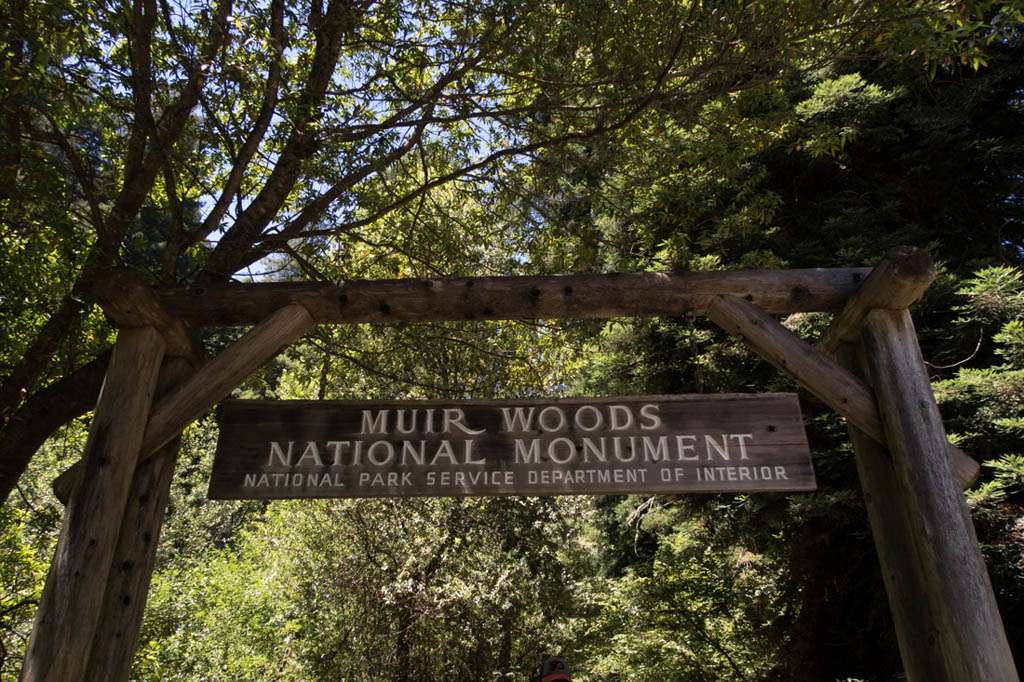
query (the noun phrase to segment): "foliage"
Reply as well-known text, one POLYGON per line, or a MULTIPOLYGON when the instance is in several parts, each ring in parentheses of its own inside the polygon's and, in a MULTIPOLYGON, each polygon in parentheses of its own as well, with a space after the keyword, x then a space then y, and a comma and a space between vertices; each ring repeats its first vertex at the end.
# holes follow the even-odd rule
POLYGON ((444 679, 455 669, 469 679, 529 680, 541 652, 553 649, 564 635, 563 614, 571 611, 572 591, 560 561, 573 549, 564 542, 586 501, 575 499, 448 499, 279 502, 270 505, 264 514, 250 507, 243 523, 224 535, 223 523, 245 509, 224 503, 191 505, 188 489, 208 479, 210 462, 206 455, 196 468, 187 468, 175 487, 175 504, 188 504, 192 509, 178 509, 162 542, 164 547, 151 594, 133 677, 139 680, 204 680, 223 676, 242 680, 393 679, 444 679))
POLYGON ((955 370, 955 375, 936 383, 935 388, 952 439, 984 462, 982 480, 968 495, 981 543, 1008 628, 1020 627, 1020 606, 1024 601, 1024 525, 1024 450, 1021 445, 1024 428, 1024 368, 1021 364, 1020 324, 1024 308, 1024 286, 1020 269, 1000 265, 982 268, 956 291, 964 301, 953 309, 961 315, 956 320, 957 326, 968 339, 977 334, 977 349, 955 370), (979 358, 985 359, 983 366, 975 366, 979 358))
MULTIPOLYGON (((600 258, 615 268, 802 267, 876 264, 888 247, 904 243, 925 245, 940 262, 940 277, 915 314, 924 354, 938 380, 935 388, 954 439, 974 456, 988 463, 982 485, 969 495, 1009 633, 1017 632, 1021 608, 1020 511, 1015 465, 1020 443, 1019 268, 1022 249, 1020 104, 1020 34, 1014 29, 1007 40, 990 44, 986 68, 974 73, 952 60, 927 78, 911 65, 873 61, 867 52, 836 67, 709 102, 697 117, 686 111, 656 118, 616 146, 572 159, 587 177, 586 195, 602 197, 574 219, 580 253, 601 244, 600 258)), ((615 593, 637 609, 645 591, 674 579, 657 571, 665 552, 679 543, 675 522, 712 530, 722 556, 761 556, 775 566, 776 613, 786 615, 778 629, 762 628, 750 637, 722 638, 723 650, 752 656, 736 669, 705 675, 691 669, 686 680, 749 675, 749 679, 890 679, 899 674, 898 656, 878 573, 846 436, 838 422, 807 396, 802 397, 820 487, 816 496, 729 510, 688 498, 660 502, 675 521, 649 528, 637 523, 649 501, 599 506, 610 577, 593 591, 597 600, 615 593), (872 633, 870 650, 849 632, 872 633)), ((586 366, 584 390, 600 392, 763 390, 786 385, 720 333, 693 320, 615 322, 606 327, 597 356, 586 366)), ((646 614, 630 623, 631 660, 603 636, 589 654, 607 671, 661 665, 684 638, 667 641, 656 619, 646 614)), ((827 320, 801 315, 785 323, 812 340, 827 320)), ((742 624, 731 593, 711 591, 714 607, 742 624)), ((706 603, 705 591, 681 581, 679 599, 690 605, 706 603)), ((668 665, 674 674, 686 666, 679 659, 668 665)), ((667 671, 646 674, 672 679, 667 671)))
MULTIPOLYGON (((3 21, 4 79, 0 87, 0 126, 4 131, 0 232, 5 254, 2 287, 5 337, 0 343, 0 439, 6 452, 0 487, 5 498, 35 450, 55 426, 85 409, 67 397, 72 379, 84 377, 98 391, 100 372, 91 367, 111 341, 90 294, 109 266, 129 266, 150 283, 222 282, 234 277, 265 277, 284 267, 313 279, 357 277, 372 263, 378 276, 594 269, 599 231, 588 228, 587 239, 568 239, 597 196, 581 156, 598 165, 621 136, 635 146, 648 125, 683 130, 702 117, 712 128, 739 122, 737 104, 754 100, 782 81, 823 67, 870 38, 879 37, 881 53, 928 41, 922 59, 944 49, 969 61, 979 59, 978 32, 1006 32, 1014 14, 988 2, 936 7, 932 3, 684 2, 633 0, 627 4, 487 2, 314 2, 306 6, 226 0, 187 4, 158 0, 91 4, 8 0, 3 21), (533 172, 536 166, 575 169, 563 179, 533 172)), ((754 192, 758 201, 763 219, 773 207, 770 197, 754 192)), ((726 151, 726 141, 708 134, 707 142, 726 151)), ((753 189, 756 178, 735 178, 753 189)))
POLYGON ((85 437, 85 424, 76 421, 49 440, 34 460, 29 471, 17 487, 17 503, 0 506, 0 681, 17 680, 21 669, 22 654, 30 632, 34 610, 43 589, 63 516, 63 508, 50 490, 50 471, 66 468, 83 445, 85 437))
MULTIPOLYGON (((968 497, 1012 641, 1019 647, 1024 599, 1021 464, 1023 203, 1020 9, 1011 3, 816 2, 338 2, 98 3, 8 1, 1 12, 5 58, 0 114, 4 137, 0 167, 0 322, 0 444, 5 505, 0 511, 2 678, 13 679, 61 514, 47 487, 84 439, 70 382, 99 361, 112 333, 90 293, 109 265, 130 267, 152 285, 221 283, 230 279, 338 280, 659 269, 687 270, 872 265, 892 245, 925 246, 940 264, 940 277, 914 314, 951 436, 985 465, 983 481, 968 497), (71 423, 34 454, 57 423, 71 423)), ((898 655, 844 426, 814 399, 801 393, 820 489, 815 495, 225 503, 204 500, 217 413, 190 428, 183 444, 134 673, 135 679, 529 679, 544 653, 566 653, 580 679, 766 680, 899 679, 898 655)), ((795 390, 790 383, 702 319, 671 318, 590 323, 529 322, 369 325, 317 330, 241 387, 237 395, 306 398, 491 398, 541 395, 795 390)), ((822 315, 800 315, 784 322, 810 341, 829 323, 822 315)), ((237 330, 199 330, 208 349, 223 348, 237 330)))
MULTIPOLYGON (((955 376, 937 383, 935 388, 953 439, 985 461, 990 461, 998 472, 997 461, 1007 465, 1018 453, 1024 421, 1024 368, 1016 361, 1020 353, 1019 343, 1014 333, 1024 312, 1024 282, 1019 269, 999 266, 982 269, 957 292, 967 301, 954 309, 964 316, 957 319, 958 326, 979 333, 982 341, 973 355, 989 358, 987 367, 958 366, 955 376)), ((1005 483, 1013 480, 998 475, 991 483, 1001 492, 1005 483)), ((972 496, 980 502, 987 497, 984 486, 972 496)))
POLYGON ((596 679, 723 680, 763 679, 769 674, 774 652, 761 649, 776 644, 759 632, 776 628, 787 619, 787 604, 777 582, 778 569, 769 558, 736 548, 718 545, 697 522, 662 513, 660 523, 675 520, 675 526, 658 531, 652 522, 658 512, 649 512, 642 523, 661 537, 648 572, 647 566, 630 569, 619 579, 607 579, 590 587, 594 622, 589 631, 593 648, 585 653, 596 679))
POLYGON ((274 588, 283 589, 279 582, 275 585, 263 569, 230 552, 209 549, 204 552, 204 561, 188 567, 187 571, 161 571, 152 586, 150 612, 136 658, 134 679, 183 680, 218 679, 260 680, 287 672, 288 659, 284 649, 289 625, 282 621, 274 588))

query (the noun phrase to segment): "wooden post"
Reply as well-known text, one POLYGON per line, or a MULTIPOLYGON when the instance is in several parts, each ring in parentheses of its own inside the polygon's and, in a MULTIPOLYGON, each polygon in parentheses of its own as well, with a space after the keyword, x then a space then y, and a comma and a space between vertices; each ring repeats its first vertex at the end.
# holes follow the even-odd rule
MULTIPOLYGON (((161 448, 174 439, 193 421, 201 416, 227 396, 248 376, 270 360, 282 349, 297 340, 316 324, 304 306, 290 305, 275 312, 250 330, 232 345, 207 363, 153 406, 139 457, 139 461, 145 461, 161 448)), ((78 462, 60 475, 54 483, 55 494, 63 500, 75 486, 83 474, 82 463, 78 462)))
MULTIPOLYGON (((911 682, 924 682, 948 679, 943 670, 941 657, 934 655, 932 634, 936 620, 927 592, 921 564, 914 551, 913 535, 894 472, 892 459, 888 449, 853 425, 848 424, 867 511, 905 672, 911 682)), ((837 358, 842 365, 860 374, 862 364, 857 359, 855 349, 849 344, 842 343, 836 348, 837 358)))
MULTIPOLYGON (((180 439, 174 439, 136 469, 132 482, 118 542, 108 580, 100 620, 94 636, 85 680, 128 681, 136 649, 145 603, 154 566, 159 535, 170 491, 170 486, 180 439)), ((168 360, 160 374, 158 396, 165 394, 185 380, 192 372, 189 362, 179 356, 168 360)))
MULTIPOLYGON (((148 413, 149 421, 137 452, 138 468, 133 479, 128 506, 120 526, 120 536, 102 607, 102 623, 95 630, 88 659, 82 659, 81 668, 88 662, 87 680, 120 680, 128 678, 154 562, 157 539, 168 494, 177 447, 176 438, 185 427, 230 393, 244 378, 267 362, 283 348, 298 339, 316 323, 303 306, 291 305, 279 310, 257 325, 234 344, 194 373, 189 369, 199 353, 193 352, 186 358, 173 358, 161 379, 167 390, 148 413)), ((82 485, 88 471, 83 459, 55 481, 55 490, 72 497, 82 485)), ((146 312, 146 320, 156 319, 153 306, 136 306, 146 312)))
POLYGON ((917 342, 916 333, 907 310, 873 310, 865 316, 863 326, 865 360, 873 380, 892 459, 893 489, 903 508, 907 528, 896 532, 909 535, 911 557, 901 558, 900 563, 916 562, 915 573, 926 601, 928 628, 926 633, 903 633, 900 639, 927 650, 912 652, 911 659, 934 658, 927 677, 917 682, 1015 682, 1018 678, 991 585, 963 495, 956 485, 947 451, 946 435, 917 342))
POLYGON ((200 342, 190 334, 184 322, 168 313, 156 299, 153 292, 136 272, 122 268, 115 268, 106 271, 92 282, 90 292, 102 306, 104 312, 119 328, 152 326, 161 332, 167 345, 166 355, 186 358, 195 369, 206 361, 205 350, 200 342))
POLYGON ((55 554, 37 612, 20 679, 24 682, 77 682, 85 679, 85 664, 97 625, 131 480, 135 469, 165 347, 162 335, 152 327, 120 330, 94 415, 84 457, 84 475, 71 494, 55 554))
POLYGON ((890 250, 848 301, 818 342, 818 349, 829 355, 834 355, 842 342, 859 345, 861 336, 861 321, 873 309, 888 309, 897 310, 908 309, 919 300, 936 277, 936 271, 931 257, 924 251, 915 247, 901 246, 890 250))

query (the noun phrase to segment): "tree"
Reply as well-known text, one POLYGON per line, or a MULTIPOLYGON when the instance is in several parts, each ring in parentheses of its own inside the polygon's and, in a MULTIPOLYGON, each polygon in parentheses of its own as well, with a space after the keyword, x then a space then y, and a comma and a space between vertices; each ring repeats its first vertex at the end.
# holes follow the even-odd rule
MULTIPOLYGON (((264 276, 264 258, 277 252, 308 263, 313 252, 349 257, 366 233, 391 214, 415 216, 417 207, 440 189, 481 196, 497 189, 518 201, 517 218, 491 214, 503 225, 544 220, 529 204, 535 189, 521 183, 519 170, 539 153, 617 135, 656 107, 697 112, 706 102, 827 63, 869 32, 903 39, 912 20, 949 21, 959 10, 914 3, 681 3, 644 0, 614 7, 593 1, 572 4, 318 1, 307 7, 222 0, 199 8, 161 0, 93 4, 13 2, 5 13, 4 40, 8 56, 0 114, 5 132, 3 232, 9 254, 7 283, 34 281, 41 285, 17 298, 16 285, 3 295, 20 302, 4 321, 0 493, 5 499, 32 454, 55 427, 87 409, 100 381, 109 334, 89 300, 91 287, 111 265, 132 264, 152 283, 219 282, 237 276, 264 276), (144 211, 157 211, 167 222, 161 236, 140 229, 144 211), (128 255, 145 251, 158 262, 144 265, 128 255), (54 254, 52 267, 43 267, 39 252, 54 254)), ((532 267, 560 267, 560 261, 537 257, 532 267)), ((511 258, 505 267, 519 269, 523 260, 511 258)), ((501 240, 486 246, 515 251, 501 240)), ((404 227, 419 231, 415 218, 404 227)))
MULTIPOLYGON (((128 265, 152 284, 215 283, 234 277, 331 279, 609 269, 755 267, 874 263, 887 242, 924 242, 949 266, 936 292, 949 294, 982 265, 1020 261, 1017 137, 1020 10, 995 4, 765 2, 576 4, 315 2, 308 7, 224 1, 194 14, 173 2, 141 1, 82 8, 72 3, 11 3, 4 23, 7 62, 0 115, 4 128, 3 273, 4 320, 0 488, 7 495, 39 444, 60 424, 88 409, 99 383, 111 334, 89 293, 111 265, 128 265), (927 184, 928 169, 969 160, 971 177, 927 184), (958 230, 965 229, 975 250, 966 262, 958 230), (940 227, 943 214, 955 214, 957 230, 940 227), (886 58, 915 52, 901 67, 886 58)), ((842 428, 810 402, 809 418, 823 494, 810 498, 605 501, 598 508, 604 576, 586 597, 607 608, 591 636, 568 644, 593 655, 594 668, 619 673, 636 660, 609 648, 621 642, 650 657, 651 669, 707 678, 699 656, 719 675, 825 679, 865 669, 884 676, 896 668, 894 648, 845 636, 849 621, 885 638, 884 603, 846 585, 878 587, 842 428), (638 626, 633 639, 606 636, 617 622, 638 626), (784 615, 773 621, 756 611, 766 604, 784 615), (647 619, 620 619, 652 608, 647 619)), ((466 324, 323 331, 251 384, 266 392, 330 396, 337 386, 392 395, 520 395, 565 385, 578 358, 555 326, 466 324)), ((449 550, 405 559, 412 582, 377 572, 362 577, 362 595, 398 595, 373 615, 331 592, 331 613, 350 623, 371 615, 374 634, 411 633, 386 652, 332 641, 347 658, 319 669, 334 675, 380 652, 394 671, 441 669, 434 646, 450 635, 423 616, 436 606, 511 633, 502 617, 535 627, 536 610, 501 600, 518 591, 534 567, 513 561, 515 591, 484 593, 504 564, 502 531, 533 538, 527 519, 501 525, 502 505, 419 504, 412 537, 467 537, 483 569, 472 576, 445 562, 449 550), (439 600, 429 581, 439 575, 493 601, 439 600)), ((731 390, 787 384, 698 320, 676 319, 608 327, 609 352, 583 385, 598 390, 731 390)), ((245 582, 268 577, 258 561, 271 556, 266 537, 228 521, 187 522, 228 536, 202 578, 231 585, 238 604, 202 601, 211 593, 177 594, 172 577, 157 585, 157 606, 194 603, 240 659, 232 672, 253 675, 275 666, 265 627, 268 621, 310 635, 271 594, 247 591, 245 582), (252 641, 231 640, 230 612, 255 626, 252 641)), ((286 520, 313 529, 343 509, 354 547, 386 556, 405 538, 382 506, 353 504, 297 513, 286 520), (383 525, 388 541, 359 543, 358 530, 383 525)), ((1017 460, 1000 458, 989 494, 979 496, 997 553, 1010 554, 1017 460)), ((194 621, 163 613, 152 619, 152 655, 160 660, 194 621)), ((288 536, 302 552, 295 565, 314 574, 313 549, 357 562, 352 548, 314 548, 322 537, 288 536)), ((521 627, 508 645, 472 633, 473 647, 525 652, 537 631, 521 627)), ((950 316, 935 297, 924 307, 926 339, 937 340, 950 316)), ((961 333, 935 356, 957 362, 968 337, 961 333)), ((326 595, 310 580, 295 601, 303 605, 326 595)), ((300 653, 310 666, 322 652, 308 635, 300 653)), ((811 316, 787 321, 800 330, 820 329, 824 320, 811 316)), ((212 668, 225 660, 207 648, 198 659, 212 668)), ((1019 585, 1018 573, 1005 561, 1005 585, 1019 585)), ((1000 413, 1000 428, 1013 432, 1015 415, 1000 413)), ((974 402, 960 410, 965 423, 980 411, 974 402)), ((285 525, 282 514, 267 521, 267 533, 285 525)), ((541 577, 553 583, 559 570, 547 563, 541 577)), ((31 601, 32 580, 13 580, 31 601)), ((1005 320, 1006 350, 1018 332, 1005 320)), ((36 460, 49 473, 65 464, 36 460)))
MULTIPOLYGON (((1018 318, 1022 234, 1020 106, 1020 24, 990 45, 986 67, 976 71, 952 58, 931 75, 919 64, 887 61, 868 47, 855 59, 783 84, 772 84, 712 103, 698 117, 655 118, 643 138, 662 142, 578 155, 564 177, 587 173, 598 191, 577 189, 581 195, 603 198, 575 216, 573 234, 583 248, 597 243, 596 258, 627 266, 688 269, 875 264, 890 245, 924 244, 942 264, 940 277, 913 315, 951 436, 986 466, 982 485, 968 494, 1011 642, 1018 640, 1020 597, 1019 533, 1011 530, 1020 510, 1018 318)), ((757 679, 895 679, 901 669, 847 438, 841 424, 810 396, 801 394, 820 490, 815 496, 744 499, 655 498, 620 501, 601 507, 609 584, 596 591, 618 596, 605 611, 605 618, 671 603, 663 597, 674 593, 730 656, 745 663, 711 674, 694 669, 687 656, 695 629, 670 626, 679 639, 665 636, 666 612, 634 629, 627 654, 598 635, 591 654, 609 672, 643 664, 686 671, 680 679, 735 677, 757 679), (755 581, 747 595, 727 581, 729 571, 775 563, 775 580, 755 581), (750 608, 767 595, 777 619, 746 632, 750 608), (712 629, 723 612, 736 625, 734 631, 712 629), (727 559, 702 565, 700 552, 727 559), (696 573, 707 582, 689 585, 686 578, 696 573), (691 547, 699 556, 686 563, 691 547)), ((697 319, 620 322, 606 329, 599 358, 589 364, 585 386, 592 391, 794 390, 734 342, 697 319)), ((828 320, 805 314, 784 322, 812 342, 828 320)))

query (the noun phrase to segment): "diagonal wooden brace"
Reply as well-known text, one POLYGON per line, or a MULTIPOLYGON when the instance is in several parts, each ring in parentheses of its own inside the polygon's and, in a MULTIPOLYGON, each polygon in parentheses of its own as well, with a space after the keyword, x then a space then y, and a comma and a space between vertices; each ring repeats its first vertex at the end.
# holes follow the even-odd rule
MULTIPOLYGON (((826 355, 798 337, 755 306, 739 298, 718 296, 709 305, 707 313, 709 318, 730 334, 742 337, 755 353, 792 378, 800 385, 828 405, 875 441, 887 445, 886 437, 873 392, 865 383, 826 355)), ((980 467, 978 463, 953 445, 947 445, 956 475, 962 487, 967 488, 976 481, 980 467)))
POLYGON ((269 361, 283 349, 300 338, 317 323, 304 306, 294 304, 279 309, 254 327, 235 343, 210 361, 173 392, 154 406, 146 431, 139 460, 144 461, 158 449, 179 435, 183 429, 229 395, 246 378, 269 361))
MULTIPOLYGON (((303 306, 293 304, 280 309, 251 329, 230 347, 208 362, 175 390, 155 404, 149 418, 139 457, 140 463, 148 459, 160 448, 178 436, 183 429, 229 395, 243 380, 271 359, 284 348, 300 338, 315 325, 315 320, 303 306)), ((58 499, 66 500, 81 474, 81 463, 76 463, 55 480, 53 486, 58 499)))

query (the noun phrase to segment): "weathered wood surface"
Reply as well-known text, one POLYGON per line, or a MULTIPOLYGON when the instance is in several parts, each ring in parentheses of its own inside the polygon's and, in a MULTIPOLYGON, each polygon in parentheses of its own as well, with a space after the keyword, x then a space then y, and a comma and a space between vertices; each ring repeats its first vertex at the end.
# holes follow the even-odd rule
POLYGON ((81 480, 84 470, 84 465, 79 460, 55 478, 52 484, 52 489, 55 496, 62 504, 67 505, 74 489, 81 480))
POLYGON ((183 321, 167 312, 154 297, 153 292, 134 271, 119 268, 108 270, 95 278, 90 290, 106 313, 118 327, 137 327, 152 326, 163 333, 167 345, 166 355, 186 358, 195 368, 205 362, 205 351, 200 343, 192 335, 183 321))
MULTIPOLYGON (((916 555, 911 528, 893 467, 892 457, 887 448, 853 425, 848 424, 863 494, 904 667, 908 680, 913 682, 945 679, 942 658, 933 654, 933 633, 935 620, 920 557, 916 555)), ((837 350, 838 362, 860 376, 862 366, 852 345, 843 343, 837 350)))
POLYGON ((165 346, 162 335, 152 327, 124 329, 119 334, 92 422, 84 459, 85 476, 72 493, 26 652, 21 677, 22 682, 74 682, 85 679, 85 663, 93 640, 130 485, 135 468, 165 346))
MULTIPOLYGON (((157 451, 155 455, 139 465, 134 474, 105 593, 102 611, 89 655, 86 680, 128 680, 138 641, 139 631, 155 561, 160 531, 170 493, 170 486, 180 439, 176 438, 157 451)), ((184 358, 169 358, 160 373, 157 391, 158 399, 185 380, 194 371, 184 358)))
POLYGON ((228 401, 222 411, 220 437, 208 497, 213 498, 246 498, 599 494, 710 492, 805 491, 816 487, 798 402, 794 394, 735 394, 520 401, 399 402, 335 401, 228 401))
MULTIPOLYGON (((167 287, 154 290, 156 298, 166 310, 195 327, 253 324, 283 306, 294 304, 305 306, 319 323, 359 323, 412 321, 591 318, 702 314, 713 296, 723 294, 744 298, 772 314, 817 311, 838 312, 869 273, 871 268, 689 273, 641 273, 357 281, 318 284, 290 283, 229 284, 201 287, 167 287)), ((121 324, 133 324, 131 318, 124 318, 121 324)))
POLYGON ((301 305, 288 305, 272 313, 228 348, 211 360, 169 395, 155 405, 146 430, 141 457, 145 459, 158 449, 180 434, 187 425, 204 414, 217 403, 226 397, 247 377, 271 359, 285 347, 296 341, 316 324, 309 312, 301 305))
POLYGON ((875 268, 837 316, 818 342, 817 347, 826 354, 833 355, 841 342, 860 343, 861 323, 865 315, 873 309, 905 309, 917 302, 935 279, 936 271, 931 257, 925 251, 912 247, 899 247, 890 251, 875 268))
MULTIPOLYGON (((742 337, 754 352, 790 377, 876 441, 885 444, 886 438, 873 392, 865 383, 824 354, 786 329, 774 319, 748 302, 732 297, 718 296, 709 306, 707 313, 709 318, 729 333, 742 337)), ((949 456, 954 462, 957 478, 965 489, 977 479, 979 467, 977 462, 950 444, 946 444, 949 456)))
POLYGON ((893 477, 906 513, 907 525, 929 602, 928 633, 923 639, 915 639, 915 646, 928 645, 922 656, 936 657, 942 673, 929 673, 928 682, 1014 682, 1018 678, 989 579, 963 495, 955 485, 944 428, 919 349, 913 324, 907 311, 874 310, 863 319, 864 356, 874 383, 892 458, 893 477))
MULTIPOLYGON (((177 436, 189 425, 226 397, 248 376, 313 327, 315 323, 307 311, 299 305, 282 307, 205 365, 168 395, 159 400, 153 408, 141 450, 140 461, 144 461, 177 436)), ((62 502, 66 500, 84 473, 82 462, 76 462, 53 481, 54 493, 62 502)))

